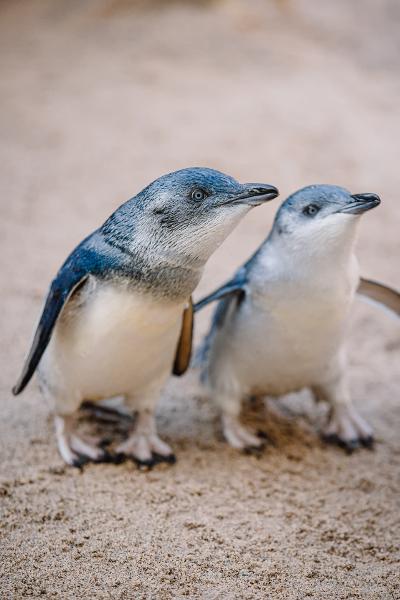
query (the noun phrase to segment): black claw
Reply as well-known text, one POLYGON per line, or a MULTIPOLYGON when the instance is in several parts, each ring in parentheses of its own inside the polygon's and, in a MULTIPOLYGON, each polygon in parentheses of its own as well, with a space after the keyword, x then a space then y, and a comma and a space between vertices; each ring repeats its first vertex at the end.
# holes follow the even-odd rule
POLYGON ((340 441, 339 437, 335 434, 322 434, 322 438, 325 443, 330 444, 336 445, 340 445, 340 441))
POLYGON ((174 454, 171 454, 166 456, 155 453, 153 453, 151 459, 141 460, 136 457, 132 456, 126 457, 129 458, 135 462, 139 468, 142 467, 150 469, 159 464, 164 462, 172 465, 176 463, 176 458, 174 454))
POLYGON ((118 453, 113 455, 111 455, 112 459, 113 460, 109 462, 113 462, 115 464, 121 464, 127 460, 128 460, 129 457, 123 453, 121 452, 118 453))
POLYGON ((86 465, 89 461, 88 457, 87 457, 83 455, 77 455, 79 456, 75 459, 73 461, 71 466, 75 468, 78 468, 82 473, 84 465, 86 465))
POLYGON ((368 447, 372 447, 373 443, 373 439, 368 438, 365 440, 360 439, 344 440, 336 434, 330 434, 328 435, 323 435, 322 438, 324 442, 338 446, 346 451, 349 456, 351 454, 362 446, 368 447))
POLYGON ((128 455, 127 458, 131 459, 140 468, 146 468, 151 469, 156 463, 155 459, 153 457, 149 459, 141 460, 133 456, 128 455))
POLYGON ((104 450, 102 455, 96 459, 92 459, 84 455, 79 455, 73 462, 71 466, 78 468, 82 471, 84 466, 89 463, 101 464, 102 463, 120 464, 121 462, 125 461, 127 457, 121 453, 114 455, 109 452, 104 450))
POLYGON ((165 455, 161 455, 157 453, 153 453, 153 458, 156 464, 164 462, 172 465, 176 463, 176 456, 173 454, 165 455))
POLYGON ((369 436, 360 440, 362 446, 370 450, 373 450, 374 448, 375 441, 373 435, 369 436))
POLYGON ((103 450, 103 454, 98 458, 92 461, 92 462, 97 463, 113 463, 115 462, 115 458, 114 457, 111 453, 106 450, 103 450))
POLYGON ((107 459, 99 461, 97 462, 108 462, 116 464, 120 464, 128 460, 132 461, 140 468, 145 468, 150 469, 156 465, 164 462, 172 465, 176 463, 176 458, 174 454, 171 454, 166 456, 155 453, 153 453, 151 458, 143 460, 139 459, 133 455, 121 453, 113 454, 108 453, 107 459))
POLYGON ((261 457, 265 448, 265 444, 263 444, 259 446, 247 446, 243 449, 243 453, 246 455, 251 455, 256 457, 259 458, 261 457))
POLYGON ((352 440, 346 441, 340 440, 340 446, 343 447, 347 454, 350 455, 357 449, 360 447, 360 443, 358 439, 354 439, 352 440))

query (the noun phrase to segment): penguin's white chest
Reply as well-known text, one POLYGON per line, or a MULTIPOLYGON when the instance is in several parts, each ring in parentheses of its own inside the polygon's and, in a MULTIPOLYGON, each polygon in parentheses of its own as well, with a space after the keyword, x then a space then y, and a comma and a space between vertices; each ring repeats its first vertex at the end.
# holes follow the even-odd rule
POLYGON ((342 342, 346 317, 351 303, 351 294, 343 289, 335 292, 311 290, 308 294, 284 289, 287 293, 270 293, 267 299, 263 302, 256 298, 245 303, 236 320, 234 348, 237 369, 243 382, 247 382, 246 387, 255 391, 278 395, 308 386, 317 381, 326 374, 342 342))
POLYGON ((72 307, 60 321, 45 355, 43 368, 50 377, 58 376, 58 384, 82 399, 94 400, 121 394, 134 397, 148 394, 154 386, 156 393, 171 371, 180 331, 184 304, 154 298, 140 294, 131 289, 109 284, 97 283, 95 289, 80 306, 72 307))

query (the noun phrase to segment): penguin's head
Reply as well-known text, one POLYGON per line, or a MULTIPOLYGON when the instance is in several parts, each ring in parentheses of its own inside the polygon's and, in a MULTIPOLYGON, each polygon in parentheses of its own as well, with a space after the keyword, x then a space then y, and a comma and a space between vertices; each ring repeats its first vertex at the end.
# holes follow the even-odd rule
POLYGON ((203 264, 231 231, 239 221, 250 209, 274 198, 278 195, 278 190, 270 184, 251 183, 241 184, 233 178, 213 169, 196 167, 180 170, 163 176, 153 182, 132 199, 119 208, 103 227, 110 230, 113 235, 118 235, 129 246, 140 246, 170 259, 171 263, 203 264))
POLYGON ((362 214, 380 204, 380 198, 374 193, 351 194, 348 190, 334 185, 311 185, 296 192, 286 199, 279 209, 275 218, 273 230, 274 235, 278 235, 290 245, 291 243, 298 248, 302 246, 306 247, 311 245, 320 252, 325 248, 329 249, 336 244, 344 244, 346 240, 351 242, 355 236, 355 225, 362 214))

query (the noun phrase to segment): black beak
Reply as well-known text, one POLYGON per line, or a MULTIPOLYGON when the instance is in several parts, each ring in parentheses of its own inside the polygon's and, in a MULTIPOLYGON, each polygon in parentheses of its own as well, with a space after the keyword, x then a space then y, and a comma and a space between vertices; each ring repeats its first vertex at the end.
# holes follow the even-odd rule
POLYGON ((355 194, 350 197, 354 200, 338 211, 343 213, 356 215, 361 214, 379 205, 381 201, 378 195, 371 193, 363 193, 361 194, 355 194))
POLYGON ((275 199, 279 194, 278 189, 274 186, 268 184, 252 183, 242 184, 243 192, 233 198, 228 202, 234 204, 238 203, 242 204, 246 204, 250 206, 257 206, 263 203, 275 199))

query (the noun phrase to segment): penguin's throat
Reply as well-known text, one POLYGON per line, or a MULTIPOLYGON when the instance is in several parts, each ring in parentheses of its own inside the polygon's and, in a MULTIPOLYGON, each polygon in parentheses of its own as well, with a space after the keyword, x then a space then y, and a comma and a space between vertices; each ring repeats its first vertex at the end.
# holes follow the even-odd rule
POLYGON ((269 282, 274 281, 303 281, 314 285, 319 281, 323 286, 326 281, 353 277, 355 261, 354 246, 355 240, 353 236, 343 240, 339 243, 329 240, 324 244, 310 243, 310 240, 290 240, 281 241, 270 239, 263 247, 253 268, 257 272, 263 273, 262 279, 269 282))
POLYGON ((168 264, 162 264, 154 262, 140 261, 136 258, 131 264, 126 263, 124 267, 113 273, 112 277, 124 281, 128 286, 132 286, 135 290, 150 294, 156 297, 165 298, 172 300, 177 300, 186 299, 190 296, 200 280, 201 273, 188 269, 179 266, 175 267, 168 264))
POLYGON ((150 293, 155 296, 176 299, 188 298, 196 287, 202 275, 202 266, 195 265, 189 260, 185 261, 185 257, 170 255, 154 246, 144 248, 137 244, 134 248, 114 240, 107 239, 107 243, 120 253, 118 264, 113 271, 111 277, 122 281, 140 291, 150 293))
POLYGON ((314 270, 319 267, 324 268, 331 268, 335 265, 341 265, 346 264, 354 253, 354 249, 356 240, 356 232, 354 228, 348 228, 347 230, 339 231, 334 230, 317 232, 312 236, 291 235, 286 238, 279 240, 275 249, 279 254, 283 262, 290 264, 294 267, 314 270))

